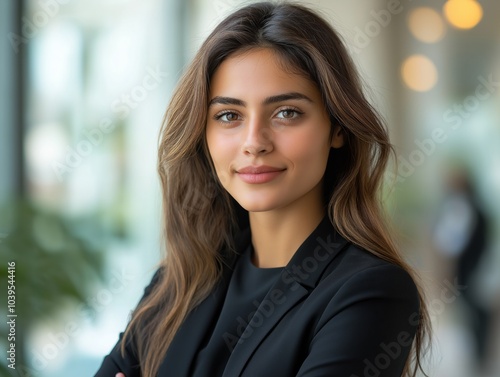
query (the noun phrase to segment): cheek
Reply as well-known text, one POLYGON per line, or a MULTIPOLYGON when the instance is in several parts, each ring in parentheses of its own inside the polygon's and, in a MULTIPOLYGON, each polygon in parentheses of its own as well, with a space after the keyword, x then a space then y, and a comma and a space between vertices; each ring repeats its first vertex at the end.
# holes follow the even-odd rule
POLYGON ((228 171, 232 158, 231 144, 230 139, 219 134, 215 132, 211 132, 208 129, 206 135, 208 150, 211 158, 216 171, 217 175, 223 186, 227 180, 228 171))
POLYGON ((328 141, 328 135, 323 132, 306 132, 295 135, 293 138, 288 138, 282 142, 282 149, 294 164, 296 168, 306 168, 311 170, 311 173, 318 169, 323 168, 326 164, 330 148, 330 145, 328 141))
POLYGON ((220 138, 211 128, 207 128, 206 135, 206 140, 209 152, 213 162, 216 167, 219 165, 220 157, 220 151, 222 150, 221 146, 221 142, 220 138))

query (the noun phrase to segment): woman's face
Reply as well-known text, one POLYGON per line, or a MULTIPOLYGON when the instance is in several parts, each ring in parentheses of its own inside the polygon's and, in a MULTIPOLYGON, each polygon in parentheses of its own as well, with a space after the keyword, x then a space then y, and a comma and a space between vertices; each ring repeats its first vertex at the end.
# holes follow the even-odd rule
POLYGON ((246 52, 233 55, 223 61, 214 74, 211 83, 206 133, 208 148, 221 184, 244 209, 251 212, 269 211, 297 205, 318 205, 322 200, 322 180, 331 146, 338 147, 342 145, 342 136, 337 131, 330 142, 330 121, 319 91, 313 82, 300 75, 283 71, 273 51, 269 49, 257 48, 246 52))

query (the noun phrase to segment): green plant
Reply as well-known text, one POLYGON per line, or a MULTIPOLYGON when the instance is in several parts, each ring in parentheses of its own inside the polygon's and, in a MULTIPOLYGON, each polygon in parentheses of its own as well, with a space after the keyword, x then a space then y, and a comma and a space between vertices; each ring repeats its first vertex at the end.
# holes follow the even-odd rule
MULTIPOLYGON (((11 346, 7 338, 9 329, 6 325, 7 311, 8 262, 15 262, 15 314, 17 314, 15 332, 16 358, 16 368, 29 365, 26 355, 26 336, 37 322, 56 316, 61 309, 61 304, 70 300, 80 303, 84 303, 90 288, 95 282, 103 280, 103 254, 98 246, 101 239, 95 233, 97 219, 73 219, 52 211, 45 210, 25 200, 17 200, 2 207, 0 211, 0 276, 2 296, 6 295, 0 306, 0 312, 3 324, 0 328, 0 348, 11 346)), ((4 356, 0 364, 0 373, 13 371, 7 368, 6 360, 4 356)))

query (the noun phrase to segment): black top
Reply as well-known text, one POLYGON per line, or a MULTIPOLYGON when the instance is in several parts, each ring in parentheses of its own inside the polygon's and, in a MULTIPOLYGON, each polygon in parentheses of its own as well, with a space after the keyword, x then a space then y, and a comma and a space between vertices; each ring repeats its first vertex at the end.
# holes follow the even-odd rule
POLYGON ((250 244, 238 261, 229 283, 227 293, 220 313, 211 331, 198 353, 194 362, 192 377, 204 377, 209 376, 213 377, 222 376, 228 359, 230 355, 240 338, 244 339, 250 335, 253 330, 251 327, 245 329, 250 321, 258 321, 259 317, 253 317, 260 304, 276 280, 283 269, 282 267, 272 268, 258 268, 252 262, 253 249, 250 244))

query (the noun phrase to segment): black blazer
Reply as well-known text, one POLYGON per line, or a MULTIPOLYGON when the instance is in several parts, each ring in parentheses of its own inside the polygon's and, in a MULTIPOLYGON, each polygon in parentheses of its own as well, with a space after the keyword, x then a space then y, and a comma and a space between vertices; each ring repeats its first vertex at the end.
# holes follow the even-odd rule
MULTIPOLYGON (((336 233, 327 217, 319 225, 298 249, 260 305, 248 327, 233 350, 225 368, 224 377, 289 377, 293 376, 308 377, 394 377, 400 377, 415 334, 419 316, 419 301, 416 286, 407 272, 351 244, 336 233)), ((190 313, 174 338, 160 367, 158 376, 189 376, 192 362, 213 318, 220 310, 232 269, 239 255, 233 254, 220 281, 212 293, 190 313)), ((103 362, 95 377, 114 377, 119 370, 129 377, 139 377, 140 372, 133 343, 127 347, 127 357, 123 358, 119 351, 120 340, 103 362)), ((250 244, 250 232, 245 231, 237 247, 240 252, 250 244)), ((144 292, 146 296, 157 281, 158 272, 144 292)))

